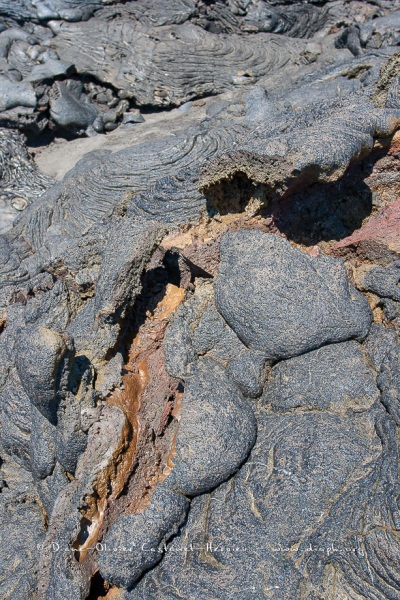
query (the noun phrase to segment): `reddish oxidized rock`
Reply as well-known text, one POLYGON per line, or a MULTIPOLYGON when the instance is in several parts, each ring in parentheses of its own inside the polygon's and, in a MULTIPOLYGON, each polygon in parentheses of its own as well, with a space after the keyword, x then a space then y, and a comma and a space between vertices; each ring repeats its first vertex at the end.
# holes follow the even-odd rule
POLYGON ((372 218, 362 227, 351 235, 335 244, 332 251, 338 251, 341 255, 345 249, 355 248, 358 255, 374 260, 386 265, 394 259, 398 258, 400 254, 400 200, 397 200, 380 211, 376 216, 372 218))

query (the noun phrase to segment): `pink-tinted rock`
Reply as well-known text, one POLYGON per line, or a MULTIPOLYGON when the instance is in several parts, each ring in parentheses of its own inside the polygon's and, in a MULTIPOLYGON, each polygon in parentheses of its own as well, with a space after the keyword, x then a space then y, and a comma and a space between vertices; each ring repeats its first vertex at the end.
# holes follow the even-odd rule
POLYGON ((334 245, 333 250, 335 253, 346 254, 346 250, 355 250, 358 255, 378 262, 382 264, 387 264, 400 256, 400 199, 387 206, 373 217, 362 227, 350 236, 345 238, 334 245))

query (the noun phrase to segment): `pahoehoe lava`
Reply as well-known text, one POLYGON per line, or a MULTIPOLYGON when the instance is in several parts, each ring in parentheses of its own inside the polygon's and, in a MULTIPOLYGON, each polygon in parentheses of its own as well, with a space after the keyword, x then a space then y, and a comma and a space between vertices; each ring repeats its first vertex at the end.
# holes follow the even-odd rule
POLYGON ((122 0, 0 0, 0 598, 16 600, 259 600, 397 600, 400 596, 400 339, 400 5, 398 0, 122 0))

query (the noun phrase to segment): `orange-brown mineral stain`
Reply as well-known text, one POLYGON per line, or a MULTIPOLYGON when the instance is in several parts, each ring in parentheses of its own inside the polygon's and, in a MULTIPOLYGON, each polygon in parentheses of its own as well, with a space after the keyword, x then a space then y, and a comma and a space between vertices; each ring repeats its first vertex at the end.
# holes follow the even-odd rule
POLYGON ((183 300, 185 296, 185 290, 179 287, 172 284, 168 284, 166 289, 166 293, 163 298, 157 306, 156 310, 152 318, 159 321, 167 318, 176 310, 179 305, 183 300))
POLYGON ((125 595, 123 590, 116 588, 111 588, 108 592, 106 596, 105 595, 104 600, 124 600, 125 595))
MULTIPOLYGON (((141 426, 138 415, 141 404, 141 399, 149 382, 149 377, 147 360, 154 349, 154 340, 163 337, 168 321, 168 317, 174 312, 185 297, 185 290, 174 285, 168 283, 164 296, 155 308, 132 341, 124 369, 121 387, 113 391, 107 399, 108 403, 121 409, 126 417, 126 421, 122 431, 120 440, 107 466, 98 476, 91 496, 85 499, 86 504, 81 511, 83 516, 82 522, 88 524, 85 528, 86 538, 82 543, 77 539, 74 546, 79 554, 79 563, 85 559, 89 551, 96 543, 103 525, 107 507, 110 503, 117 499, 123 490, 130 475, 135 461, 135 455, 141 430, 141 426)), ((166 465, 161 476, 154 477, 151 482, 151 487, 155 487, 157 481, 162 480, 169 474, 173 466, 172 458, 175 454, 176 434, 172 441, 170 451, 166 460, 166 465)), ((179 421, 180 408, 182 393, 177 393, 174 408, 170 413, 179 421)))
POLYGON ((6 312, 3 312, 0 316, 0 334, 5 329, 7 322, 7 317, 6 312))
POLYGON ((391 140, 391 142, 389 152, 390 155, 394 155, 399 153, 400 151, 400 131, 396 131, 391 140))
POLYGON ((120 440, 107 467, 99 474, 94 489, 94 494, 87 499, 87 504, 82 512, 83 516, 90 524, 87 530, 87 537, 83 543, 76 545, 79 555, 79 563, 85 559, 89 550, 97 541, 100 529, 103 523, 106 508, 109 503, 116 499, 123 489, 130 471, 136 448, 139 431, 139 426, 137 415, 140 405, 140 398, 147 381, 147 371, 145 362, 140 362, 137 366, 138 372, 133 371, 135 366, 134 357, 135 338, 132 344, 122 381, 122 387, 114 391, 107 399, 110 405, 119 407, 125 413, 126 421, 122 430, 120 440))
POLYGON ((108 399, 109 404, 119 407, 125 414, 131 434, 131 441, 119 464, 120 466, 115 478, 111 482, 112 489, 111 500, 115 499, 123 489, 126 482, 126 477, 129 473, 137 445, 137 442, 140 431, 140 424, 137 416, 140 406, 140 399, 148 381, 148 375, 146 361, 137 362, 137 372, 132 371, 135 365, 134 357, 130 355, 129 361, 126 367, 127 372, 122 379, 123 389, 117 389, 108 399))
MULTIPOLYGON (((166 465, 159 477, 159 483, 165 480, 171 472, 174 465, 174 459, 176 455, 176 443, 177 433, 176 431, 173 438, 171 444, 170 451, 166 459, 166 465)), ((183 392, 178 392, 175 397, 175 403, 174 408, 170 414, 179 422, 181 417, 181 411, 183 392)))

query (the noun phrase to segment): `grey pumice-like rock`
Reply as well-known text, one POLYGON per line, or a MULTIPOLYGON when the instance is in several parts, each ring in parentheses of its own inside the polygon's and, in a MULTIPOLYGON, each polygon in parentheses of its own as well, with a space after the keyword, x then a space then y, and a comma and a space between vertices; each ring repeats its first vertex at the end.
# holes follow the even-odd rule
POLYGON ((387 328, 383 325, 378 323, 372 323, 369 333, 363 344, 363 348, 372 364, 377 371, 379 371, 382 363, 387 353, 397 345, 397 339, 396 332, 387 328))
POLYGON ((69 393, 62 399, 58 408, 57 421, 57 429, 55 439, 57 460, 67 473, 74 473, 79 458, 86 448, 87 440, 87 435, 82 431, 81 416, 81 404, 73 394, 69 393))
POLYGON ((37 103, 36 95, 31 84, 27 82, 20 82, 12 81, 2 76, 0 78, 0 111, 4 111, 18 106, 22 106, 35 108, 37 103))
POLYGON ((329 410, 333 412, 361 412, 367 410, 378 400, 379 392, 375 382, 375 373, 366 363, 359 344, 355 340, 336 344, 331 344, 305 354, 278 363, 271 371, 262 401, 271 405, 272 409, 277 412, 306 411, 318 411, 329 410))
MULTIPOLYGON (((8 89, 34 89, 36 104, 1 111, 0 125, 27 131, 27 144, 18 132, 0 131, 0 273, 0 538, 0 596, 20 600, 77 600, 106 595, 135 600, 278 600, 364 598, 399 600, 399 432, 399 370, 396 267, 377 271, 373 250, 334 244, 359 229, 372 226, 379 211, 398 196, 398 130, 400 126, 397 43, 398 23, 394 1, 369 2, 265 0, 153 0, 0 0, 0 69, 8 89), (123 121, 140 118, 138 105, 147 122, 117 131, 123 121), (58 178, 57 182, 40 174, 29 152, 41 167, 58 178), (368 281, 357 276, 367 262, 368 281)), ((392 256, 398 251, 397 212, 386 211, 392 256)))
POLYGON ((99 554, 99 571, 106 580, 123 587, 129 587, 147 570, 159 562, 163 556, 167 540, 177 533, 179 527, 183 522, 187 514, 189 503, 185 497, 171 490, 164 484, 159 484, 153 493, 150 505, 138 514, 120 517, 113 525, 105 537, 102 544, 103 549, 99 554))
POLYGON ((235 35, 228 36, 224 34, 218 37, 190 23, 181 26, 167 25, 157 30, 157 44, 149 29, 138 28, 132 17, 119 13, 113 20, 112 29, 105 14, 95 22, 65 23, 52 44, 63 60, 74 62, 78 73, 89 73, 105 83, 130 91, 139 105, 168 106, 178 106, 194 98, 217 93, 247 85, 280 68, 303 50, 306 44, 303 40, 291 39, 264 33, 256 34, 251 41, 235 35), (121 70, 120 52, 115 52, 112 48, 121 48, 128 55, 121 70), (91 47, 94 43, 104 49, 105 54, 92 53, 91 47), (165 55, 169 57, 167 70, 165 66, 165 55), (195 58, 195 68, 189 56, 195 58), (212 69, 208 68, 212 56, 212 69))
POLYGON ((8 53, 13 42, 18 40, 25 41, 34 40, 34 38, 30 36, 28 32, 22 30, 16 27, 10 27, 0 32, 0 57, 7 57, 8 53))
POLYGON ((373 267, 366 272, 363 283, 366 289, 377 294, 382 297, 390 298, 400 303, 400 261, 395 262, 387 268, 379 267, 373 267))
POLYGON ((56 427, 45 418, 38 409, 32 403, 31 410, 31 416, 32 422, 31 427, 30 446, 30 450, 32 470, 33 477, 37 480, 41 480, 52 474, 56 460, 56 427))
POLYGON ((32 427, 31 406, 30 399, 22 386, 19 378, 14 369, 8 378, 6 383, 2 388, 0 394, 0 413, 1 451, 14 457, 14 460, 24 467, 27 471, 31 471, 30 458, 30 436, 32 427))
POLYGON ((230 360, 227 366, 227 374, 238 386, 244 396, 251 398, 256 398, 261 395, 265 381, 268 364, 262 352, 252 351, 245 349, 240 352, 230 360))
POLYGON ((221 362, 230 360, 239 355, 245 348, 243 344, 217 311, 214 305, 214 292, 212 283, 208 280, 203 280, 199 278, 193 295, 178 308, 166 332, 163 344, 167 370, 172 376, 185 379, 186 375, 190 375, 192 366, 198 357, 207 356, 221 362))
POLYGON ((69 89, 65 83, 61 82, 56 82, 53 87, 50 99, 50 113, 55 122, 62 127, 80 132, 85 130, 91 125, 97 116, 97 112, 94 106, 90 105, 83 96, 73 90, 69 89))
POLYGON ((371 313, 366 299, 358 292, 349 286, 343 262, 328 257, 312 258, 292 246, 285 240, 276 236, 255 231, 243 231, 226 234, 221 241, 221 266, 216 280, 215 295, 217 309, 241 340, 249 347, 264 353, 267 359, 282 359, 304 353, 327 343, 347 340, 353 338, 363 339, 367 335, 371 320, 371 313), (250 294, 243 294, 242 290, 249 290, 250 294))
POLYGON ((398 426, 400 423, 400 347, 398 344, 388 352, 383 360, 380 373, 377 382, 382 394, 382 402, 391 416, 398 426))
POLYGON ((39 497, 48 518, 50 518, 57 498, 67 486, 70 481, 59 463, 56 463, 52 472, 44 479, 37 481, 36 485, 39 497))
POLYGON ((0 589, 1 597, 5 599, 27 600, 36 584, 37 572, 37 558, 41 551, 45 533, 45 523, 36 493, 32 490, 32 481, 30 475, 14 462, 8 460, 8 464, 1 464, 0 478, 5 484, 1 490, 0 509, 1 528, 0 533, 0 589))
POLYGON ((139 110, 134 111, 124 112, 122 119, 122 124, 133 123, 143 123, 145 120, 143 116, 139 110))
POLYGON ((177 436, 175 465, 167 480, 169 486, 191 496, 209 491, 225 480, 236 471, 246 459, 256 439, 256 421, 250 404, 242 396, 238 388, 226 376, 222 367, 212 359, 203 358, 195 364, 186 380, 185 391, 182 401, 182 414, 180 427, 177 436))
POLYGON ((56 77, 61 76, 69 76, 73 74, 74 70, 73 64, 50 58, 43 63, 44 64, 35 65, 30 73, 27 78, 27 81, 32 82, 39 82, 47 79, 51 80, 56 77))
MULTIPOLYGON (((26 148, 24 136, 17 131, 11 130, 0 130, 0 162, 1 172, 0 197, 5 205, 1 208, 0 231, 2 234, 10 228, 14 219, 19 212, 13 204, 15 198, 23 198, 26 203, 28 198, 31 201, 39 197, 54 181, 39 171, 26 148)), ((4 244, 3 240, 0 244, 4 244)))
POLYGON ((59 388, 65 359, 69 351, 65 339, 55 331, 42 327, 38 327, 30 330, 21 335, 17 342, 20 349, 17 358, 17 369, 22 382, 32 402, 45 418, 53 424, 57 423, 57 413, 59 398, 59 388), (26 353, 26 348, 30 348, 30 355, 26 353))
POLYGON ((12 17, 16 19, 27 19, 38 20, 46 22, 50 19, 63 19, 73 21, 78 21, 85 18, 89 18, 93 13, 97 9, 104 5, 104 1, 100 0, 1 0, 0 5, 0 14, 12 17))
MULTIPOLYGON (((162 562, 144 576, 125 597, 130 600, 164 600, 181 596, 194 600, 198 598, 226 600, 232 590, 243 599, 271 597, 268 588, 272 588, 276 599, 301 598, 301 585, 311 584, 310 574, 296 567, 296 541, 312 536, 316 523, 322 523, 337 541, 341 539, 348 549, 357 547, 348 529, 352 514, 346 497, 348 481, 354 499, 373 496, 371 483, 379 471, 388 483, 392 479, 381 465, 382 445, 375 429, 372 414, 339 416, 328 411, 298 414, 272 414, 267 410, 257 411, 258 437, 249 459, 237 474, 210 494, 193 499, 187 523, 170 543, 162 562), (332 504, 339 505, 343 515, 339 532, 329 520, 330 512, 324 513, 321 507, 332 504)), ((332 560, 327 554, 328 545, 313 539, 312 550, 304 553, 304 559, 320 558, 313 566, 313 572, 318 573, 318 564, 332 560)), ((375 551, 383 561, 386 551, 379 548, 379 541, 372 541, 367 555, 373 557, 375 551)), ((338 563, 343 555, 339 551, 335 557, 335 570, 340 568, 338 563)), ((397 543, 390 551, 392 559, 396 562, 397 543)), ((346 581, 351 586, 351 567, 346 570, 346 581)), ((356 504, 357 515, 362 514, 362 508, 356 504)), ((373 503, 380 502, 378 492, 373 503)), ((389 484, 393 500, 394 488, 389 484)), ((392 430, 390 444, 394 441, 392 430)))

